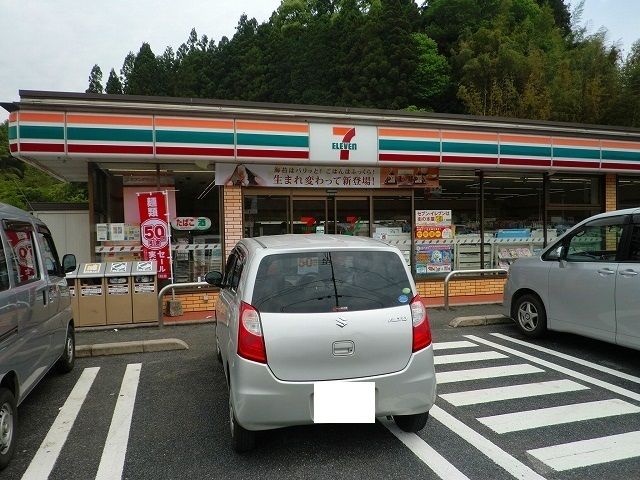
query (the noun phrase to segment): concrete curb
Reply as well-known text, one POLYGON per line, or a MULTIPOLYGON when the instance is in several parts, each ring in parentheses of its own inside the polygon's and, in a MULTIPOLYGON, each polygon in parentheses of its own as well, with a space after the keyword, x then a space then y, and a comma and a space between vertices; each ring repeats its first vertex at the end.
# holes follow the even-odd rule
POLYGON ((189 348, 186 342, 182 340, 173 338, 163 339, 108 343, 89 345, 80 345, 76 346, 76 357, 89 357, 126 354, 135 353, 143 353, 164 351, 177 350, 185 350, 189 348))
POLYGON ((452 320, 449 324, 449 326, 454 328, 458 327, 481 326, 497 324, 504 324, 513 322, 511 319, 502 315, 481 315, 479 316, 475 316, 457 317, 452 320))

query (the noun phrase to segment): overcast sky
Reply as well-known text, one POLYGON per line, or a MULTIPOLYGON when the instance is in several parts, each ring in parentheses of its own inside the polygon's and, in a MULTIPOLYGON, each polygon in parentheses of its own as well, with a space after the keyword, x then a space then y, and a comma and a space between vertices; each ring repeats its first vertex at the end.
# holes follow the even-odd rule
MULTIPOLYGON (((191 29, 195 27, 200 37, 204 34, 217 41, 225 35, 231 38, 241 14, 245 13, 261 22, 267 20, 281 0, 152 0, 111 0, 107 2, 80 0, 0 0, 3 40, 0 55, 0 101, 19 101, 18 90, 23 89, 74 92, 84 92, 88 85, 88 76, 93 65, 97 63, 102 69, 104 86, 112 67, 118 72, 128 51, 137 52, 143 42, 149 42, 154 53, 161 54, 168 45, 175 50, 186 41, 191 29)), ((604 26, 609 30, 609 43, 619 43, 626 56, 632 43, 640 37, 637 27, 640 16, 640 0, 586 0, 582 21, 593 32, 604 26)), ((4 121, 9 114, 0 107, 0 121, 4 121)), ((573 6, 579 0, 571 0, 573 6)))

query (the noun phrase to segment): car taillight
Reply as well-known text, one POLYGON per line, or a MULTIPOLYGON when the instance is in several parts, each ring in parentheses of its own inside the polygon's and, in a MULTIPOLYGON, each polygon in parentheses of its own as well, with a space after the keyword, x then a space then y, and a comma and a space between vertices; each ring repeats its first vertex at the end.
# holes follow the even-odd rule
POLYGON ((238 354, 242 357, 254 361, 267 364, 266 350, 261 325, 259 312, 252 306, 244 302, 241 302, 239 327, 238 336, 238 354))
POLYGON ((412 352, 418 351, 430 345, 432 340, 426 308, 418 294, 412 300, 410 305, 411 311, 413 331, 413 337, 412 352))

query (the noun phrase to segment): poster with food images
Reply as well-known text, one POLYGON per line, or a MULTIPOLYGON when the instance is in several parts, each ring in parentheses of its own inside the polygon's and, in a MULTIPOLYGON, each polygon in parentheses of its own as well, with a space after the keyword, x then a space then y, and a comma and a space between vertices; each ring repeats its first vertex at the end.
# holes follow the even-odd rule
POLYGON ((452 271, 453 246, 451 244, 440 242, 444 240, 453 240, 455 233, 452 223, 452 210, 415 210, 415 228, 414 232, 415 248, 415 262, 417 274, 432 274, 452 271))

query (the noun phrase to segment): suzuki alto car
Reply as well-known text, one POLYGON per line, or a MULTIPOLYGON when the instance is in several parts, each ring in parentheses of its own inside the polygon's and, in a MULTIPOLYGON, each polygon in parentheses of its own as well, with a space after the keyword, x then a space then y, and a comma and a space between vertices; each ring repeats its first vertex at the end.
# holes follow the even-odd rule
POLYGON ((229 413, 233 447, 237 452, 253 449, 255 431, 314 423, 314 386, 320 381, 375 382, 375 416, 392 416, 400 429, 414 432, 423 429, 436 396, 436 385, 430 327, 424 306, 400 250, 370 238, 326 235, 280 235, 241 240, 229 255, 224 276, 213 271, 206 280, 221 287, 216 306, 216 348, 226 376, 229 390, 229 413))

